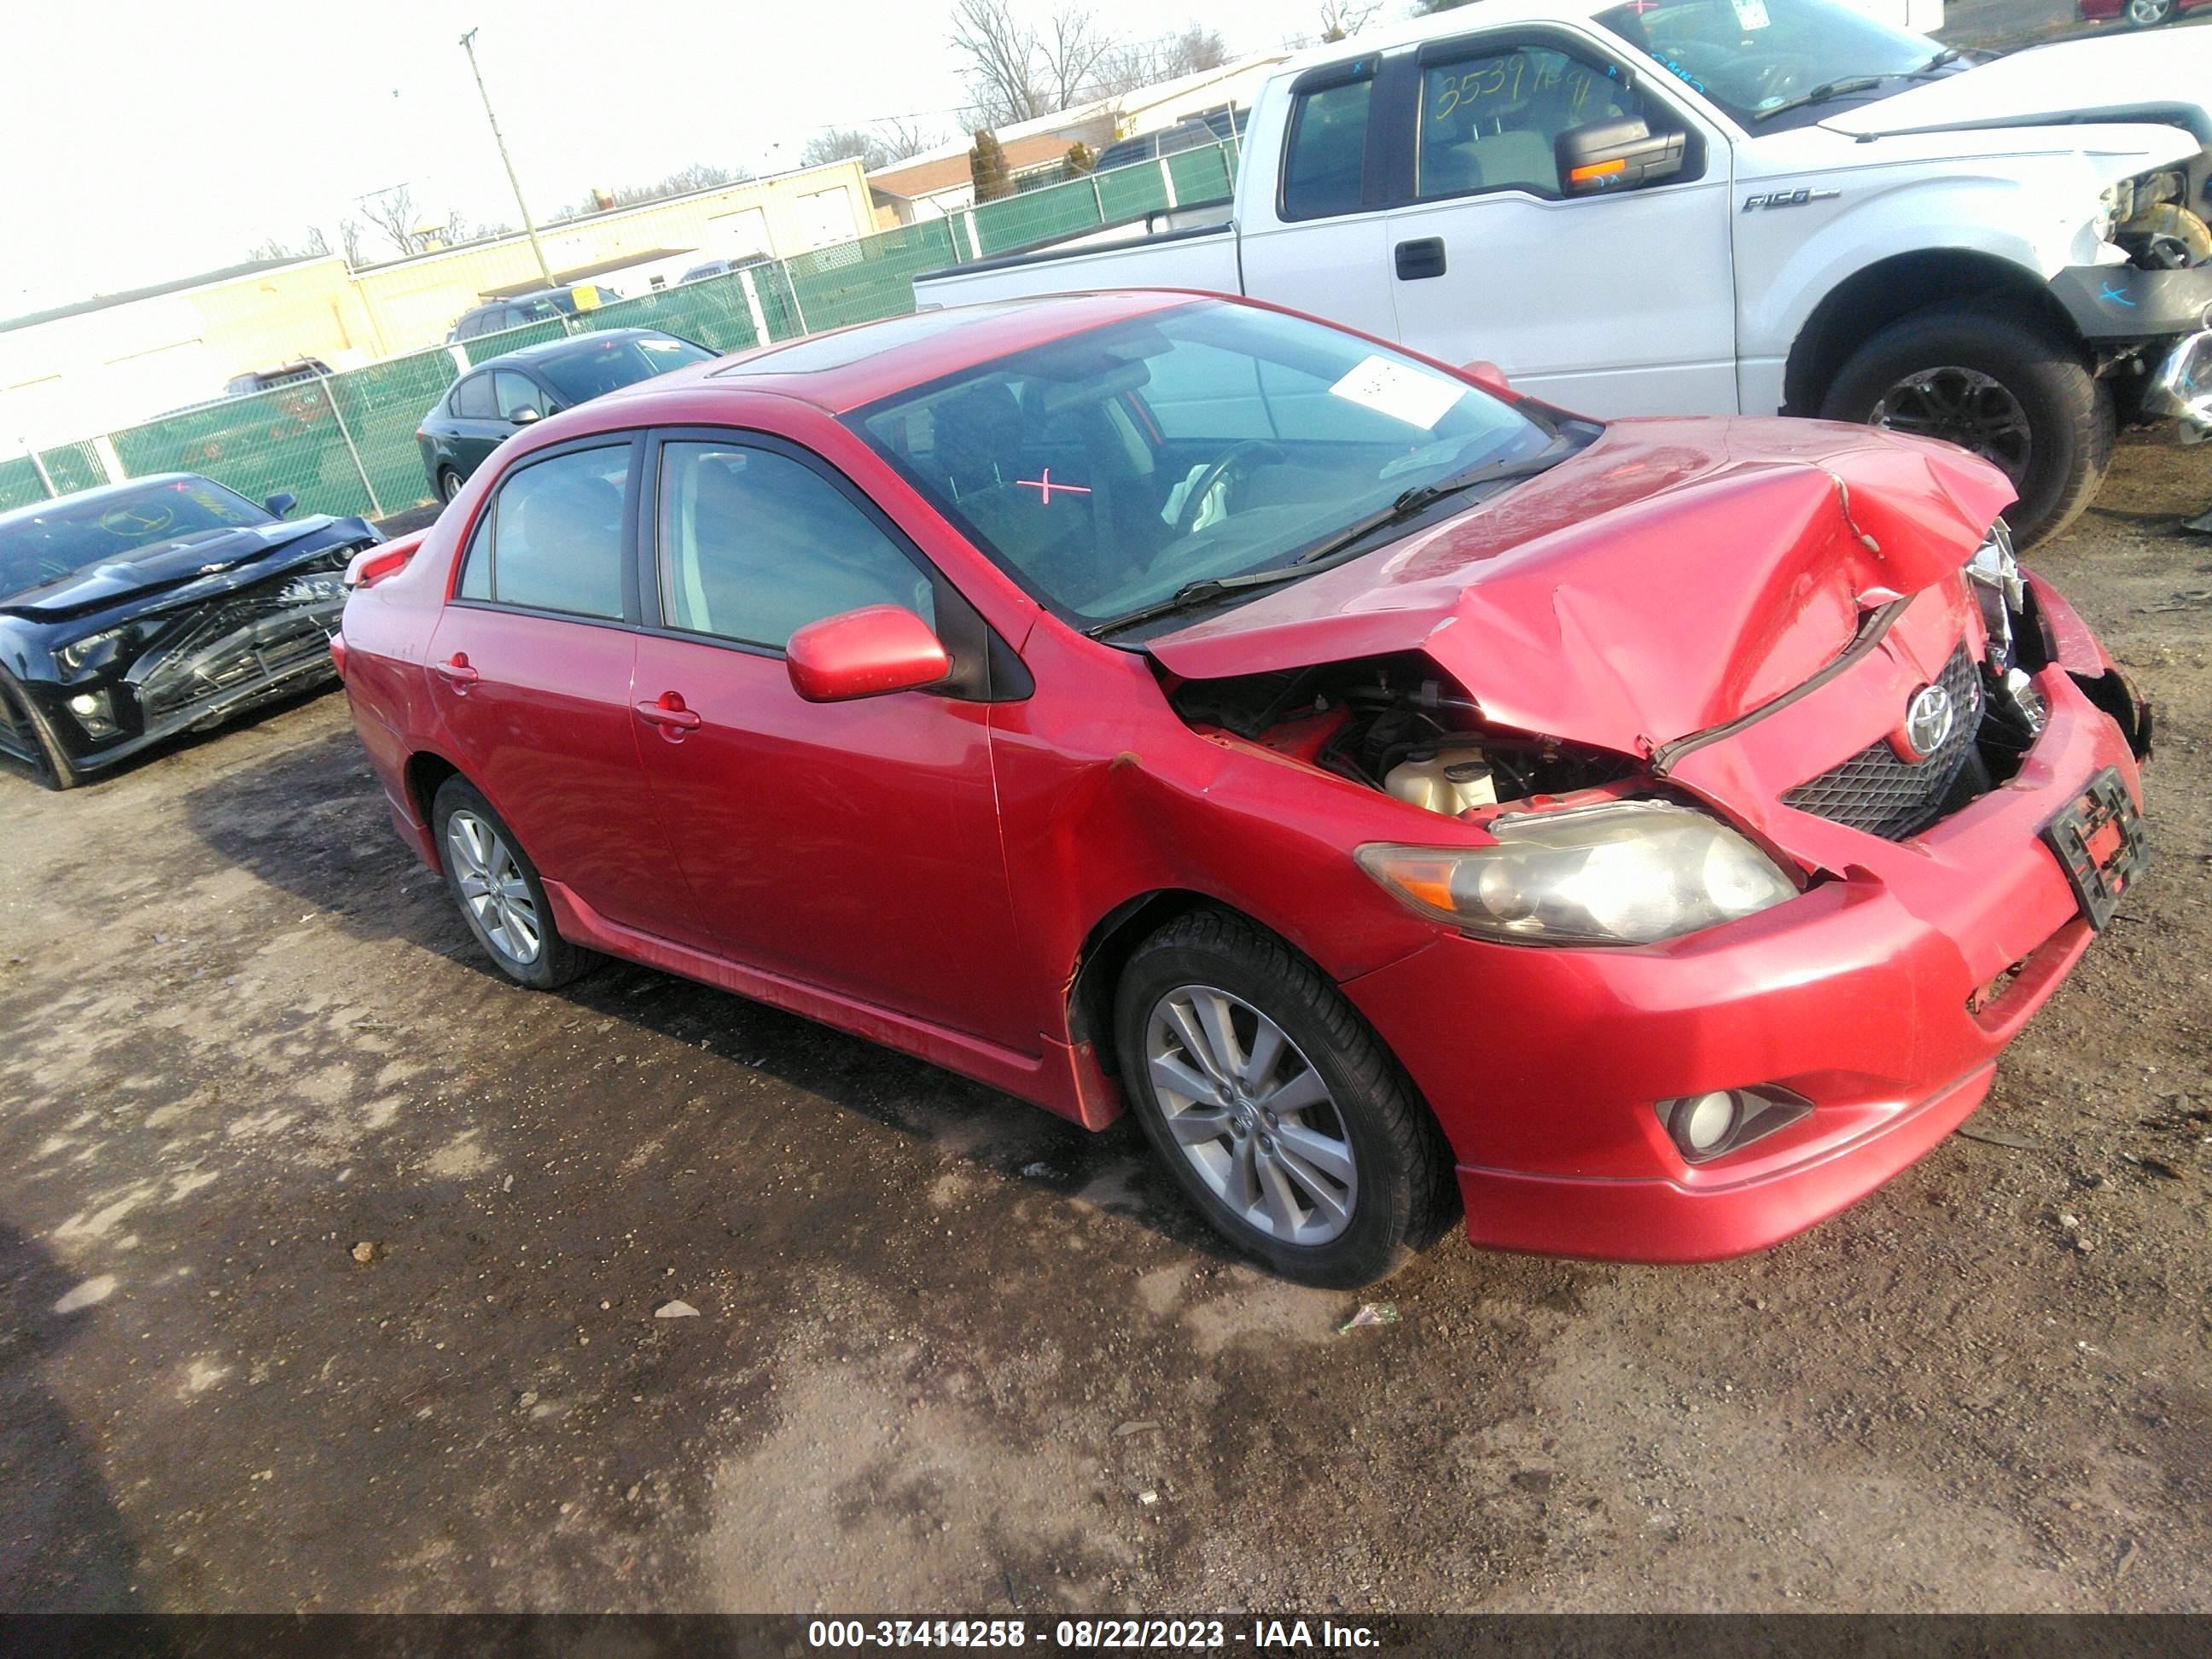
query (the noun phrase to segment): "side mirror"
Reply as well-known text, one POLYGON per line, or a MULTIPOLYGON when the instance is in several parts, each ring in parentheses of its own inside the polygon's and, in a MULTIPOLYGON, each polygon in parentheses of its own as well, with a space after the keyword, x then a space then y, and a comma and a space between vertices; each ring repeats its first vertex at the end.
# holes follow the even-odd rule
POLYGON ((1568 129, 1555 140, 1555 156, 1563 188, 1569 197, 1601 194, 1631 189, 1670 177, 1682 170, 1686 153, 1687 134, 1677 131, 1653 135, 1642 118, 1630 118, 1568 129))
POLYGON ((1507 376, 1498 365, 1490 360, 1475 360, 1462 366, 1462 373, 1485 390, 1502 398, 1513 396, 1507 376))
POLYGON ((841 702, 920 688, 944 679, 951 672, 950 656, 929 625, 912 611, 896 605, 878 604, 807 623, 792 635, 786 647, 787 672, 799 696, 813 702, 841 702))
POLYGON ((283 519, 296 507, 298 501, 295 495, 289 492, 278 492, 265 498, 264 507, 275 518, 283 519))
POLYGON ((516 410, 509 418, 511 423, 518 427, 526 426, 543 418, 543 412, 533 406, 526 405, 516 410))

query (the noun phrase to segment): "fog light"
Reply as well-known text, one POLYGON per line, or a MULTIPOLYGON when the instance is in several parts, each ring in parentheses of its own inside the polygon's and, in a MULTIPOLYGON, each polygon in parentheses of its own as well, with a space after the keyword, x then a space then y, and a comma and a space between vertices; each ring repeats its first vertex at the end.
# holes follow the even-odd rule
POLYGON ((1811 1103, 1791 1091, 1771 1084, 1747 1090, 1712 1091, 1657 1103, 1658 1116, 1684 1160, 1692 1164, 1703 1163, 1741 1147, 1802 1118, 1811 1110, 1811 1103))
POLYGON ((68 701, 68 707, 88 736, 97 738, 112 734, 118 729, 113 719, 108 693, 105 690, 73 695, 68 701))
POLYGON ((1717 1091, 1694 1098, 1678 1107, 1675 1115, 1678 1136, 1686 1150, 1698 1154, 1709 1154, 1724 1143, 1735 1124, 1738 1109, 1734 1095, 1717 1091))

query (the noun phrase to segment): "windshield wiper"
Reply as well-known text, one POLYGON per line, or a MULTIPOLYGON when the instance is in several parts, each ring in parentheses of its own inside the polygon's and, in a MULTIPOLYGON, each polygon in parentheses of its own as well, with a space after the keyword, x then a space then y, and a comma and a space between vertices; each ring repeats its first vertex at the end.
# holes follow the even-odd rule
POLYGON ((1750 118, 1755 122, 1764 122, 1787 112, 1826 101, 1840 96, 1875 88, 1885 79, 1893 77, 1883 75, 1865 75, 1838 79, 1821 83, 1803 94, 1757 112, 1750 118))
POLYGON ((1919 67, 1908 72, 1905 78, 1917 78, 1933 74, 1954 63, 1961 60, 1965 54, 1960 48, 1944 47, 1919 67))
POLYGON ((1556 441, 1538 455, 1516 461, 1486 464, 1453 477, 1405 490, 1387 507, 1353 523, 1287 564, 1229 577, 1201 579, 1185 585, 1167 599, 1087 630, 1092 637, 1100 637, 1165 615, 1201 605, 1237 592, 1296 580, 1349 560, 1361 550, 1358 545, 1380 531, 1408 521, 1447 496, 1486 484, 1516 481, 1539 474, 1570 458, 1575 447, 1564 439, 1556 441))

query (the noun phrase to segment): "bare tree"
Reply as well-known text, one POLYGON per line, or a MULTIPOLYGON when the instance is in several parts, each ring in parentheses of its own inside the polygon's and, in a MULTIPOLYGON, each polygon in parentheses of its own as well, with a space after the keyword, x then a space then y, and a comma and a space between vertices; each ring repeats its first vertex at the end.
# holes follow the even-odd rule
POLYGON ((942 146, 948 141, 943 132, 909 125, 905 118, 894 118, 879 124, 878 131, 887 161, 895 161, 905 160, 942 146))
POLYGON ((395 246, 404 258, 419 252, 420 245, 416 233, 419 217, 409 185, 403 184, 362 198, 360 204, 369 222, 395 246))
POLYGON ((884 166, 892 159, 884 141, 875 134, 860 129, 832 127, 811 138, 800 151, 800 165, 809 167, 819 166, 849 158, 860 160, 864 168, 870 170, 884 166))
POLYGON ((350 216, 341 217, 337 228, 341 251, 349 268, 358 268, 365 263, 362 243, 367 228, 350 216))
POLYGON ((1089 10, 1064 5, 1041 30, 1024 22, 1013 13, 1012 0, 956 0, 951 16, 951 43, 963 63, 969 90, 980 125, 995 126, 1022 122, 1055 112, 1100 94, 1097 84, 1101 64, 1121 44, 1089 10))
POLYGON ((1381 0, 1322 0, 1320 13, 1322 27, 1320 40, 1326 44, 1342 41, 1365 27, 1381 9, 1381 0))
POLYGON ((563 222, 608 210, 747 181, 755 176, 743 166, 727 167, 703 162, 692 164, 652 184, 609 189, 596 187, 578 204, 562 208, 551 216, 554 222, 563 222))
POLYGON ((291 260, 327 255, 330 250, 326 236, 319 227, 310 226, 299 243, 295 244, 275 239, 266 240, 253 248, 250 257, 256 260, 291 260))
POLYGON ((1177 33, 1170 37, 1162 58, 1163 79, 1174 79, 1221 67, 1231 58, 1225 40, 1218 30, 1210 29, 1194 20, 1177 33))

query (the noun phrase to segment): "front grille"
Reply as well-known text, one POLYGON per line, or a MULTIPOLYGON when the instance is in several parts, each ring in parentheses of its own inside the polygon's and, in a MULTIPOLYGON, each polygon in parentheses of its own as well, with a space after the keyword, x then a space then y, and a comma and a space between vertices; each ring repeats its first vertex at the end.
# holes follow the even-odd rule
POLYGON ((224 703, 261 685, 301 675, 328 659, 328 638, 343 607, 344 588, 325 560, 252 587, 196 611, 131 669, 128 678, 134 684, 148 725, 166 720, 202 704, 224 703))
POLYGON ((1783 802, 1790 807, 1894 841, 1905 840, 1938 819, 1948 793, 1972 752, 1984 702, 1979 672, 1963 642, 1948 662, 1937 683, 1951 696, 1955 717, 1949 734, 1936 750, 1917 763, 1904 760, 1884 738, 1836 767, 1784 793, 1783 802))

